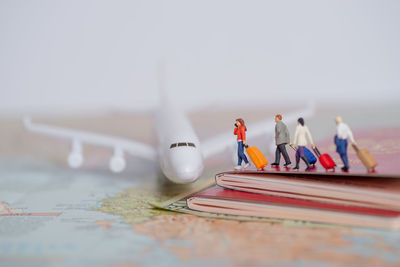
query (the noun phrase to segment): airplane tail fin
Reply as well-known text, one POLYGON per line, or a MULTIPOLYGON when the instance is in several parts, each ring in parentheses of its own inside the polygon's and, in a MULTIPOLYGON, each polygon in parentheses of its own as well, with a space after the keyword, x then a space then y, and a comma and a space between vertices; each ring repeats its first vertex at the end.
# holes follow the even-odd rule
POLYGON ((156 70, 157 76, 157 83, 159 99, 159 106, 162 106, 165 101, 166 101, 168 96, 166 90, 167 90, 166 85, 166 63, 165 59, 162 58, 161 60, 160 58, 157 64, 157 72, 156 70))
POLYGON ((316 104, 315 101, 309 101, 308 104, 308 106, 305 112, 307 114, 304 116, 310 117, 314 115, 315 113, 316 108, 316 104))

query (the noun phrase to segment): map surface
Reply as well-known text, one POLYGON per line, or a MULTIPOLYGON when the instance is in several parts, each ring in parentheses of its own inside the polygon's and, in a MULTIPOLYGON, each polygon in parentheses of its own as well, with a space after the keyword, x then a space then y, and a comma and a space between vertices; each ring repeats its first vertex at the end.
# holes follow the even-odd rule
MULTIPOLYGON (((84 146, 85 160, 83 168, 78 170, 69 169, 64 162, 70 148, 68 142, 26 133, 18 119, 3 119, 1 124, 0 165, 0 266, 89 266, 188 266, 264 266, 268 265, 297 266, 400 266, 400 232, 311 224, 306 222, 283 220, 245 221, 185 214, 154 208, 150 203, 160 203, 205 183, 217 173, 232 168, 231 155, 221 155, 208 160, 206 164, 207 168, 202 178, 195 184, 181 186, 170 183, 160 173, 157 164, 134 158, 128 158, 128 169, 122 174, 113 174, 106 168, 112 151, 84 146)), ((348 122, 354 130, 360 146, 367 146, 374 155, 399 152, 399 108, 393 108, 385 121, 379 121, 380 114, 375 111, 364 115, 349 113, 348 122), (389 140, 375 140, 373 135, 363 136, 364 130, 389 131, 393 137, 389 140)), ((43 122, 128 137, 154 144, 154 138, 151 134, 151 118, 146 115, 124 114, 115 114, 108 116, 54 119, 43 118, 43 122), (141 121, 143 132, 135 133, 131 121, 141 121)), ((207 113, 190 115, 201 140, 213 134, 204 130, 204 125, 212 126, 216 131, 229 130, 236 113, 225 111, 213 116, 207 113)), ((321 148, 337 159, 330 142, 334 129, 333 119, 326 121, 325 117, 333 118, 334 112, 323 109, 319 116, 310 120, 309 127, 316 140, 321 140, 321 148)), ((248 111, 242 117, 250 117, 255 121, 265 118, 265 114, 274 114, 272 110, 248 111)), ((260 148, 266 147, 263 139, 252 141, 260 148)), ((383 168, 390 163, 384 162, 376 169, 383 168)), ((270 152, 264 150, 268 159, 272 159, 270 152)), ((392 164, 398 163, 400 158, 393 158, 392 164)), ((388 109, 378 109, 386 114, 388 109)), ((358 164, 355 158, 350 164, 358 164)))

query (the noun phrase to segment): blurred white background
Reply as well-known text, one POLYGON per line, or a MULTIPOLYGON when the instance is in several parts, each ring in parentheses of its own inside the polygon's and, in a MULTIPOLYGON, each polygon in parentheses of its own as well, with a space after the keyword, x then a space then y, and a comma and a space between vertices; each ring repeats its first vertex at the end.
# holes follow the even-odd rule
POLYGON ((154 107, 158 102, 156 75, 157 63, 161 57, 167 62, 167 86, 169 94, 182 106, 189 108, 215 103, 231 104, 243 101, 244 105, 276 103, 287 101, 295 102, 315 99, 325 102, 339 102, 400 101, 400 1, 376 0, 344 1, 236 1, 228 0, 176 1, 120 1, 83 0, 67 1, 41 1, 0 0, 0 114, 31 112, 65 112, 95 110, 144 110, 154 107))

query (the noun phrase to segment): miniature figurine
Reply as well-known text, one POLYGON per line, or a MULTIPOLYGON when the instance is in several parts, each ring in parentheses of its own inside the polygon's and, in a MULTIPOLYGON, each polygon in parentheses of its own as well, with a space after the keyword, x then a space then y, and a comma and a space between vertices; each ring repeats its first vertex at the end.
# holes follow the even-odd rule
POLYGON ((244 153, 244 147, 247 143, 246 142, 246 134, 247 128, 246 128, 244 120, 241 118, 237 118, 239 119, 236 119, 234 131, 234 135, 237 135, 238 151, 238 165, 234 167, 236 170, 240 170, 242 167, 242 161, 246 162, 245 163, 244 168, 246 168, 250 165, 248 160, 245 154, 244 153))
POLYGON ((334 142, 336 146, 336 152, 339 153, 344 165, 342 168, 343 171, 348 171, 349 169, 349 165, 347 153, 347 148, 348 144, 347 139, 349 138, 353 145, 356 145, 353 135, 351 130, 347 124, 343 123, 342 118, 338 115, 335 119, 335 121, 337 125, 337 134, 335 135, 334 142))
POLYGON ((310 141, 312 148, 316 148, 314 143, 310 132, 308 128, 305 124, 304 119, 300 117, 297 122, 298 124, 296 128, 295 133, 293 144, 290 145, 295 149, 297 145, 296 154, 296 166, 292 169, 296 170, 300 168, 299 167, 300 158, 304 161, 307 167, 305 170, 307 171, 311 169, 311 167, 310 163, 305 155, 305 151, 307 144, 307 139, 310 141))
POLYGON ((290 143, 290 135, 287 127, 282 121, 282 115, 278 113, 275 117, 275 123, 276 121, 275 130, 275 140, 277 148, 276 149, 275 158, 275 162, 270 165, 273 166, 279 166, 280 162, 280 154, 282 154, 285 160, 285 162, 284 166, 286 167, 291 164, 291 162, 287 152, 285 145, 290 143))

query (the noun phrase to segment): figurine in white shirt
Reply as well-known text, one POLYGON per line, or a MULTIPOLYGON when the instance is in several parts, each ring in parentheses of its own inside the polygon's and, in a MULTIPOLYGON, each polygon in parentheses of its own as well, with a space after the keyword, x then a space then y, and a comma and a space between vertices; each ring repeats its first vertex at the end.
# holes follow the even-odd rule
POLYGON ((350 139, 351 143, 356 144, 351 130, 347 124, 343 123, 342 119, 339 115, 335 120, 337 127, 337 132, 334 139, 334 142, 336 146, 336 150, 339 154, 343 162, 344 166, 342 169, 344 171, 348 171, 349 169, 349 165, 347 153, 347 149, 348 143, 347 139, 350 139))
POLYGON ((303 118, 299 118, 297 122, 298 122, 298 124, 295 131, 294 140, 292 146, 294 149, 297 145, 296 156, 296 165, 293 169, 295 170, 300 168, 299 167, 300 158, 305 162, 307 166, 306 171, 312 168, 311 167, 311 166, 304 154, 305 147, 307 146, 308 140, 312 146, 313 147, 315 147, 311 134, 307 126, 305 126, 305 123, 303 118))

